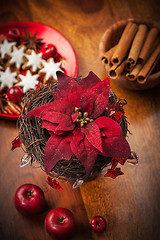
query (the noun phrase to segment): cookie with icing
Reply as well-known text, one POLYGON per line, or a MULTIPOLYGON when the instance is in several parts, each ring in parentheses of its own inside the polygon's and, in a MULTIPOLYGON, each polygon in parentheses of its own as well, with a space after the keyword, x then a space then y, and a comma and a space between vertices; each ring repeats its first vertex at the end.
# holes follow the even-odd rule
POLYGON ((8 63, 7 62, 7 66, 13 66, 13 64, 16 68, 16 70, 20 70, 21 67, 24 63, 25 49, 26 49, 25 46, 21 45, 21 46, 17 48, 16 46, 13 46, 13 50, 11 51, 10 56, 11 57, 8 63))
POLYGON ((10 56, 12 51, 12 47, 15 46, 16 46, 16 42, 10 42, 6 39, 4 39, 4 40, 0 45, 0 57, 3 58, 7 58, 7 60, 10 56))
POLYGON ((11 70, 8 66, 5 70, 6 71, 0 71, 0 84, 1 82, 0 89, 2 90, 7 87, 8 88, 12 87, 14 84, 18 82, 17 77, 17 73, 15 72, 11 72, 11 70))
POLYGON ((19 74, 18 77, 18 79, 21 81, 17 84, 15 84, 22 87, 23 89, 23 93, 24 93, 30 89, 34 89, 35 87, 39 82, 38 80, 39 76, 38 74, 33 74, 29 71, 31 70, 27 70, 26 75, 19 74))
POLYGON ((47 61, 43 61, 42 66, 42 68, 40 69, 38 73, 39 73, 39 75, 44 77, 44 81, 43 81, 45 85, 48 82, 53 81, 57 81, 57 77, 56 72, 58 71, 62 71, 62 72, 64 71, 60 68, 61 66, 61 62, 59 62, 55 63, 53 58, 49 58, 47 61))
POLYGON ((43 62, 44 61, 42 57, 43 53, 42 52, 38 53, 37 53, 33 50, 29 49, 28 51, 27 49, 26 55, 24 57, 25 62, 22 67, 23 71, 24 70, 30 69, 33 73, 37 71, 41 68, 41 65, 43 62))

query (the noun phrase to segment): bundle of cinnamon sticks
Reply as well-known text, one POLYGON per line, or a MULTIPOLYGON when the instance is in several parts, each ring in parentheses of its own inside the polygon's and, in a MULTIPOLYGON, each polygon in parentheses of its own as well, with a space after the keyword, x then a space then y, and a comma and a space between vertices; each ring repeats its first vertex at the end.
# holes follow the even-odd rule
POLYGON ((125 73, 126 77, 129 81, 136 81, 141 84, 145 83, 155 67, 157 63, 160 58, 160 45, 159 30, 154 27, 150 28, 145 24, 138 24, 134 22, 129 21, 126 26, 121 36, 117 45, 116 45, 106 52, 104 54, 101 59, 103 62, 105 67, 108 74, 112 79, 116 79, 120 74, 125 73))

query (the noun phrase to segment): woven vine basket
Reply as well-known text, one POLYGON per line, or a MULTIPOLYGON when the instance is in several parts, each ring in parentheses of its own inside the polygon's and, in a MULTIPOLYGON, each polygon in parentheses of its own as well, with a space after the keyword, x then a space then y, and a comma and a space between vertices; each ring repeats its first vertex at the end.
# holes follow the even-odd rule
MULTIPOLYGON (((39 89, 27 92, 23 99, 24 107, 22 111, 21 115, 17 121, 19 133, 19 137, 25 149, 24 150, 31 158, 31 163, 38 162, 41 168, 45 171, 44 162, 44 152, 46 144, 50 136, 47 130, 41 127, 41 121, 39 118, 35 118, 34 121, 24 117, 28 112, 46 103, 51 103, 54 99, 51 93, 57 86, 57 83, 50 83, 39 89)), ((57 162, 57 163, 49 174, 52 177, 60 179, 66 181, 75 181, 78 179, 85 181, 98 175, 102 170, 104 168, 111 163, 111 157, 109 157, 98 155, 97 159, 89 175, 90 176, 86 176, 85 168, 81 162, 77 159, 75 155, 73 155, 69 161, 65 160, 61 160, 57 162)), ((109 103, 114 103, 119 102, 122 108, 127 102, 123 99, 117 99, 116 95, 110 89, 109 103)), ((127 126, 127 121, 125 116, 123 115, 121 119, 120 125, 123 131, 124 136, 126 137, 128 129, 127 126)), ((107 110, 101 115, 109 117, 107 110)))

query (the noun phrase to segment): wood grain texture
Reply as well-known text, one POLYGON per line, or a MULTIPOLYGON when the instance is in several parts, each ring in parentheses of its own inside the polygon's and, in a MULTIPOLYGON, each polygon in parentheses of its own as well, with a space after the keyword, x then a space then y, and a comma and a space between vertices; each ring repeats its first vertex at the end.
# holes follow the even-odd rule
MULTIPOLYGON (((103 177, 105 171, 96 179, 86 183, 76 190, 72 190, 72 184, 62 184, 64 191, 59 191, 53 190, 47 185, 45 173, 38 168, 33 169, 30 165, 23 168, 19 167, 20 160, 24 153, 21 149, 17 149, 11 153, 11 141, 17 136, 16 123, 0 119, 0 239, 7 240, 38 240, 51 239, 45 231, 43 223, 46 213, 51 209, 55 207, 65 207, 69 209, 74 213, 77 224, 77 231, 74 240, 88 240, 93 239, 108 240, 155 240, 159 239, 160 232, 159 228, 160 218, 160 178, 159 174, 160 168, 159 144, 160 140, 160 86, 150 90, 141 92, 131 91, 122 88, 117 84, 111 81, 111 85, 118 97, 126 99, 128 103, 125 110, 129 123, 129 130, 133 133, 127 139, 131 146, 132 150, 136 151, 139 157, 139 166, 124 165, 122 168, 124 175, 114 180, 103 177), (44 213, 31 219, 25 218, 18 213, 14 207, 13 199, 16 188, 24 183, 30 183, 37 184, 44 190, 48 205, 48 207, 44 213), (104 233, 100 234, 92 233, 88 225, 89 219, 96 215, 104 216, 107 222, 107 227, 104 233)), ((98 56, 98 45, 103 34, 107 28, 120 19, 130 18, 145 18, 160 21, 160 6, 159 1, 121 0, 106 0, 92 1, 90 9, 86 0, 47 0, 43 1, 39 0, 26 1, 12 0, 1 0, 0 7, 0 24, 15 21, 33 21, 42 23, 55 28, 59 31, 70 41, 74 48, 78 59, 79 69, 79 75, 86 76, 90 70, 94 71, 101 79, 105 78, 106 74, 102 64, 98 56)))

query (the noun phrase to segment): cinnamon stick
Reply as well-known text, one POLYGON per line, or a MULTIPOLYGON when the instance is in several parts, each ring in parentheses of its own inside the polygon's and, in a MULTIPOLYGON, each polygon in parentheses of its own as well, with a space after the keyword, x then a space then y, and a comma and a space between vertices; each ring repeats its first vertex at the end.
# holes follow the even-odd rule
POLYGON ((117 46, 116 44, 115 46, 110 49, 106 52, 104 54, 101 59, 102 60, 104 64, 109 65, 111 64, 111 58, 117 46))
POLYGON ((128 23, 125 28, 120 39, 117 47, 111 59, 112 64, 119 65, 126 56, 128 51, 130 47, 134 37, 138 29, 138 25, 137 24, 132 22, 128 22, 128 23))
POLYGON ((158 29, 156 28, 152 28, 149 32, 145 41, 142 49, 140 53, 138 58, 138 62, 145 62, 149 56, 151 52, 152 46, 153 46, 158 35, 158 29))
POLYGON ((148 29, 146 25, 145 24, 141 24, 138 26, 138 30, 133 41, 128 57, 128 61, 134 66, 136 64, 139 54, 141 50, 147 34, 148 29))
POLYGON ((135 81, 137 76, 141 69, 142 69, 143 65, 142 63, 137 63, 137 64, 130 73, 127 73, 126 75, 128 79, 128 80, 133 81, 135 81))
POLYGON ((129 72, 131 72, 134 66, 128 61, 126 61, 126 70, 129 72))
POLYGON ((126 60, 124 61, 119 65, 118 66, 114 65, 111 67, 108 74, 109 74, 110 78, 115 79, 122 73, 125 68, 126 64, 126 60))
POLYGON ((141 84, 144 84, 147 80, 147 79, 150 75, 158 60, 159 60, 160 54, 160 42, 152 54, 144 65, 140 72, 139 73, 137 77, 137 82, 141 84))

